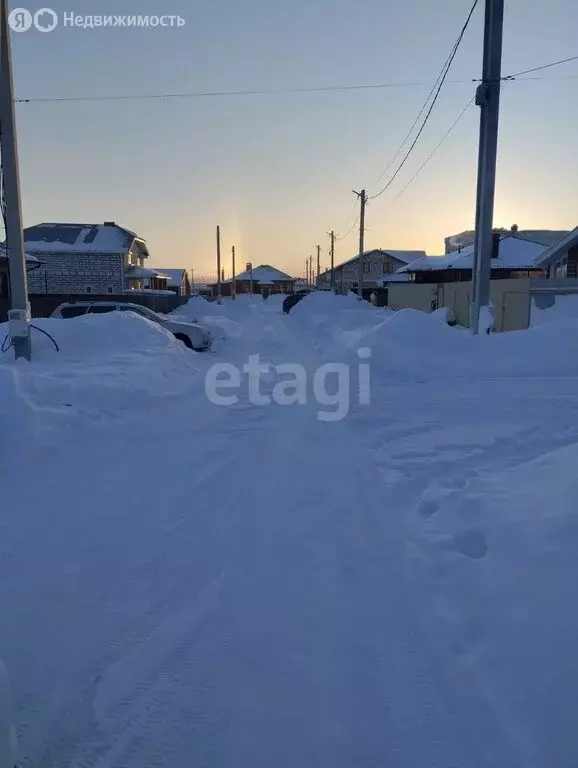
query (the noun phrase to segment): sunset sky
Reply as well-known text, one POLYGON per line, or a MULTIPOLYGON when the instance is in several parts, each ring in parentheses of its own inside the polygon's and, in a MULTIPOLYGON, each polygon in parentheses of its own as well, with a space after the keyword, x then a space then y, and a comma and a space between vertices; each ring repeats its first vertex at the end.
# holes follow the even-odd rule
MULTIPOLYGON (((146 29, 107 28, 95 29, 62 28, 43 34, 35 30, 12 35, 16 98, 93 97, 392 83, 412 84, 388 88, 333 92, 170 99, 36 102, 17 106, 23 206, 26 226, 42 221, 99 222, 112 219, 148 239, 152 266, 195 268, 199 274, 214 271, 215 225, 221 224, 225 268, 232 243, 237 246, 238 262, 269 263, 299 276, 318 242, 323 248, 322 265, 327 265, 328 229, 343 235, 354 222, 352 189, 372 188, 411 126, 470 9, 470 0, 145 0, 135 1, 51 0, 58 14, 174 14, 186 19, 185 27, 146 29)), ((443 237, 473 226, 479 111, 473 106, 429 164, 398 200, 393 201, 473 95, 481 69, 483 0, 477 10, 450 73, 448 83, 410 161, 390 189, 368 206, 366 246, 443 252, 443 237)), ((504 85, 502 103, 495 225, 525 228, 572 228, 578 224, 577 175, 578 61, 504 85)), ((578 3, 572 0, 506 0, 503 75, 577 54, 578 3)), ((351 256, 357 248, 355 231, 337 247, 337 262, 351 256)))

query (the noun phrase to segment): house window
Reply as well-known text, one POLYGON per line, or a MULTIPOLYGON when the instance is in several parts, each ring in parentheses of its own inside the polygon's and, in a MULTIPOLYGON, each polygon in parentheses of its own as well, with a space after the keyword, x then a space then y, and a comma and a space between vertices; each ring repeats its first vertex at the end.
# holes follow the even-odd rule
POLYGON ((383 263, 383 273, 386 274, 392 274, 394 270, 392 262, 386 259, 383 263))
POLYGON ((92 287, 88 286, 87 286, 85 290, 86 290, 86 293, 92 293, 92 287))
POLYGON ((109 294, 113 294, 113 287, 111 286, 108 287, 108 292, 109 294))

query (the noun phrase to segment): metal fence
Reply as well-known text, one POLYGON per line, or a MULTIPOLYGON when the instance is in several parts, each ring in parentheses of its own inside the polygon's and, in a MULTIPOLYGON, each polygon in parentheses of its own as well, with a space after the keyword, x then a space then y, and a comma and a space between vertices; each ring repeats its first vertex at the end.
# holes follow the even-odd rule
MULTIPOLYGON (((60 304, 93 301, 120 302, 128 302, 145 306, 158 313, 167 313, 186 303, 189 297, 185 296, 164 294, 150 294, 96 295, 92 294, 66 295, 62 294, 42 295, 31 295, 29 299, 31 307, 31 314, 33 318, 49 317, 60 304)), ((10 307, 9 300, 0 298, 0 323, 8 320, 8 311, 10 307)))

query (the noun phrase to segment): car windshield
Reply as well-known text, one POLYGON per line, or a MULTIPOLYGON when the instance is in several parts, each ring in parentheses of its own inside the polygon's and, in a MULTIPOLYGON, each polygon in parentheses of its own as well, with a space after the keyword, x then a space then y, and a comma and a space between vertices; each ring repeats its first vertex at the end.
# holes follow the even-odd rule
POLYGON ((124 311, 131 311, 141 315, 154 322, 159 323, 163 323, 163 318, 156 313, 152 310, 147 307, 141 306, 124 306, 120 308, 124 311))
POLYGON ((83 315, 87 313, 88 307, 86 306, 71 306, 67 307, 61 307, 60 312, 61 316, 66 319, 77 317, 83 315))

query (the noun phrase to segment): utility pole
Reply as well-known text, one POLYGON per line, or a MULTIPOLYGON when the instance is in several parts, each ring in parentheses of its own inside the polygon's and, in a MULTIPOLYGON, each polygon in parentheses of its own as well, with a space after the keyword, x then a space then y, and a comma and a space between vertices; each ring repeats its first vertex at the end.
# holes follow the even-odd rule
POLYGON ((309 272, 310 280, 309 282, 310 286, 313 286, 313 257, 314 256, 310 255, 309 260, 309 272))
POLYGON ((333 230, 329 233, 330 239, 330 250, 331 266, 330 285, 333 290, 334 287, 334 256, 335 238, 335 234, 333 230))
POLYGON ((470 326, 473 333, 478 335, 481 307, 489 307, 493 229, 493 220, 495 189, 500 98, 504 0, 486 0, 485 15, 482 81, 476 91, 476 105, 481 108, 480 123, 474 255, 474 263, 472 273, 472 292, 470 308, 470 326))
POLYGON ((220 228, 218 225, 216 229, 217 247, 217 293, 219 300, 222 296, 221 273, 221 255, 220 248, 221 244, 220 239, 220 228))
POLYGON ((232 275, 231 296, 232 300, 236 300, 236 279, 235 256, 235 247, 233 244, 232 249, 232 275))
POLYGON ((18 157, 14 105, 12 64, 8 18, 8 0, 0 0, 0 134, 6 214, 6 242, 9 267, 10 302, 9 318, 10 324, 9 329, 13 344, 16 358, 30 359, 31 355, 30 320, 25 253, 23 237, 18 157))
POLYGON ((366 190, 364 189, 360 192, 353 191, 360 200, 360 216, 359 239, 359 261, 358 284, 358 300, 363 301, 364 262, 364 242, 365 220, 365 210, 367 201, 366 190))
POLYGON ((320 266, 320 254, 321 248, 319 244, 316 246, 317 252, 317 276, 316 281, 317 285, 319 283, 320 273, 321 273, 320 266))
POLYGON ((307 258, 305 262, 306 269, 305 274, 305 279, 308 286, 309 283, 309 259, 307 258))

